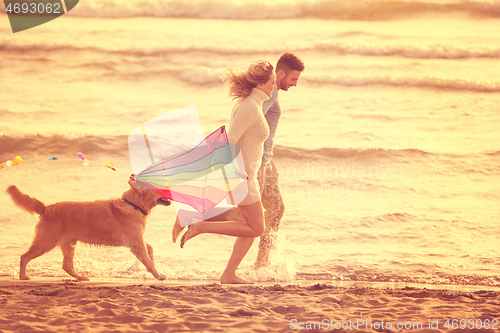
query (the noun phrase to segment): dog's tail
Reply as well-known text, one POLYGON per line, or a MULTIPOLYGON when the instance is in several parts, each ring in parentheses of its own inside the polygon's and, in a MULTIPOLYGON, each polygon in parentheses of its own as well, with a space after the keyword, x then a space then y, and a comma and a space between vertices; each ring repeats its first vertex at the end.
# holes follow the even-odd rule
POLYGON ((14 185, 10 185, 6 190, 6 191, 10 196, 16 205, 32 214, 36 213, 39 215, 43 215, 45 208, 45 204, 42 202, 23 193, 14 185))

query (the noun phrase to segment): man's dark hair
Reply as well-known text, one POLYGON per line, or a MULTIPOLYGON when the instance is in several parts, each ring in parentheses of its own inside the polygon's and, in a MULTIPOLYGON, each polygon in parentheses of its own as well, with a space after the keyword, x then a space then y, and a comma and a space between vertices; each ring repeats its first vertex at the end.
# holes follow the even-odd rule
POLYGON ((279 70, 283 70, 287 76, 291 71, 295 70, 302 72, 305 68, 304 64, 300 58, 294 54, 290 52, 285 52, 280 58, 277 63, 276 70, 277 73, 279 70))

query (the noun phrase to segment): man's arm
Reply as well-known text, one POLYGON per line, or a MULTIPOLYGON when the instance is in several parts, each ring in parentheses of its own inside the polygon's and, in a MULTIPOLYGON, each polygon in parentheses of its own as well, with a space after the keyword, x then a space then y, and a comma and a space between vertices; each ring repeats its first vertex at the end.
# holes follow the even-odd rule
POLYGON ((278 95, 278 91, 275 89, 270 99, 264 102, 263 107, 263 111, 270 130, 270 134, 268 138, 264 143, 264 150, 261 165, 268 165, 273 155, 274 145, 274 138, 276 133, 279 120, 281 113, 281 109, 279 103, 278 95))

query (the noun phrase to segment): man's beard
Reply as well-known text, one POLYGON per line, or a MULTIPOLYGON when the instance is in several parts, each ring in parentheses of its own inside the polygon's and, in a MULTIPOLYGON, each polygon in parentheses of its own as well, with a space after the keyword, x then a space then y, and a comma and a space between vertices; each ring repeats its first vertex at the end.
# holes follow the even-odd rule
POLYGON ((289 87, 286 83, 286 76, 280 83, 280 87, 278 87, 282 90, 287 91, 289 87))

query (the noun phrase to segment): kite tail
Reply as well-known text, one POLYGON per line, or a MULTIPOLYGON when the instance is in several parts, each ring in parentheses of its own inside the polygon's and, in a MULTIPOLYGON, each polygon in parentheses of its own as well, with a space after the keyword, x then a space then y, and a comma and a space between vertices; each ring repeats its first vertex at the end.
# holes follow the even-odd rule
POLYGON ((45 209, 45 205, 44 203, 21 192, 15 185, 11 185, 5 190, 10 196, 16 205, 30 213, 33 214, 43 215, 45 209))

